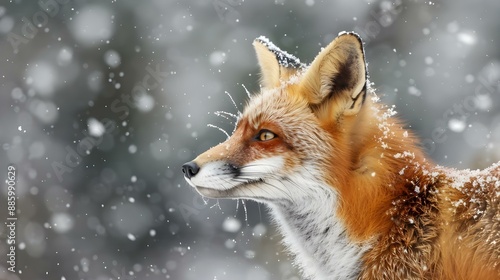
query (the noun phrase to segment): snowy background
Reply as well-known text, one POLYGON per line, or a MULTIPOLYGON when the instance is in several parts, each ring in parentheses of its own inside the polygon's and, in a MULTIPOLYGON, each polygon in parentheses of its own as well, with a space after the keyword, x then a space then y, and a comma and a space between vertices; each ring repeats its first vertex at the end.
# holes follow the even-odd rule
POLYGON ((246 96, 243 84, 251 91, 258 89, 258 69, 251 43, 258 35, 265 35, 282 48, 308 62, 342 30, 355 30, 364 38, 371 79, 386 103, 397 105, 396 110, 420 136, 429 155, 438 163, 463 168, 482 168, 500 159, 500 1, 406 1, 234 0, 170 0, 124 1, 48 0, 34 1, 4 0, 0 5, 0 219, 6 221, 7 166, 12 163, 17 169, 17 274, 7 274, 6 225, 0 222, 0 279, 82 279, 86 280, 133 279, 299 279, 280 243, 280 237, 270 223, 265 206, 250 202, 203 200, 183 181, 180 165, 206 149, 224 140, 226 135, 206 125, 210 123, 231 130, 231 123, 214 115, 215 110, 236 111, 225 90, 232 95, 241 110, 246 96))

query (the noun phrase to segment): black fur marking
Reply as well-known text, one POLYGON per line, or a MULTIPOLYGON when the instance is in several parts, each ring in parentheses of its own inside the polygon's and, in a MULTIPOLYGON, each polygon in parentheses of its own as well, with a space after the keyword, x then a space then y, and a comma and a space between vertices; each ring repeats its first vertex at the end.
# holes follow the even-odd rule
POLYGON ((323 233, 323 234, 327 234, 329 232, 330 228, 329 226, 327 227, 326 228, 323 233))
MULTIPOLYGON (((350 67, 357 65, 355 60, 360 59, 357 54, 357 52, 351 52, 346 60, 340 67, 338 74, 334 75, 331 79, 332 87, 330 92, 328 98, 332 98, 336 94, 344 90, 349 90, 353 88, 356 82, 357 75, 352 75, 358 72, 350 71, 350 67)), ((358 41, 360 45, 361 53, 365 75, 365 83, 361 91, 353 100, 353 107, 360 95, 361 95, 362 99, 361 101, 363 105, 366 99, 368 75, 368 70, 365 63, 365 57, 364 44, 361 38, 357 33, 351 32, 345 32, 339 35, 339 37, 347 35, 353 35, 358 41)), ((361 68, 356 70, 361 71, 361 68)))
POLYGON ((357 100, 361 97, 362 98, 361 103, 362 104, 364 104, 366 97, 366 82, 363 88, 357 95, 355 98, 352 98, 353 102, 353 103, 350 108, 351 109, 353 109, 356 104, 357 100))
POLYGON ((365 80, 365 84, 362 90, 362 104, 364 104, 366 99, 367 93, 367 85, 365 80))
POLYGON ((299 61, 301 60, 293 55, 292 55, 287 52, 282 50, 275 45, 265 37, 261 36, 255 40, 259 42, 262 44, 267 47, 268 50, 275 54, 278 64, 286 68, 301 68, 305 66, 304 64, 299 61))
POLYGON ((330 90, 329 97, 330 98, 334 97, 335 94, 340 92, 344 90, 351 89, 354 85, 356 76, 353 75, 353 71, 350 68, 355 60, 354 60, 352 55, 349 55, 348 59, 342 64, 341 64, 337 74, 333 75, 331 79, 331 85, 332 85, 330 90))
POLYGON ((227 163, 223 166, 225 167, 224 171, 226 171, 233 175, 235 177, 237 177, 241 175, 241 170, 236 165, 229 163, 227 163))

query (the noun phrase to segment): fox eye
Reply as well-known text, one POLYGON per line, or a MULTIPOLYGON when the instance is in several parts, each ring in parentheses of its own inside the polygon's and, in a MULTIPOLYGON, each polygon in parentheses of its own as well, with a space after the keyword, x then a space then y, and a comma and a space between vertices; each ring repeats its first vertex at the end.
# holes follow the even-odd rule
POLYGON ((268 141, 273 139, 277 137, 277 135, 272 132, 264 129, 260 131, 257 136, 256 139, 260 141, 268 141))

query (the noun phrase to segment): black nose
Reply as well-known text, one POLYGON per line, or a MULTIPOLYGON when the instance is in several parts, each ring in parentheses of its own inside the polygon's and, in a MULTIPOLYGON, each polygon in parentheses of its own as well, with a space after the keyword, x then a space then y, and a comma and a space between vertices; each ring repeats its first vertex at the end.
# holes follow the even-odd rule
POLYGON ((186 178, 187 177, 189 179, 194 176, 198 173, 200 169, 198 165, 193 161, 189 162, 188 162, 182 165, 182 170, 186 178))

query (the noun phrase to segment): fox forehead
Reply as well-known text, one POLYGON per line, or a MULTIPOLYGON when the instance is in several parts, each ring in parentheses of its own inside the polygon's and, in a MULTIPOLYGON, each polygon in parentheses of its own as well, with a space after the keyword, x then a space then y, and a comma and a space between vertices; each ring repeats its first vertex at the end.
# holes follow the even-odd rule
POLYGON ((307 100, 298 94, 296 93, 300 90, 296 84, 285 87, 281 87, 272 89, 262 89, 260 93, 252 97, 245 108, 240 121, 245 120, 254 130, 265 128, 263 125, 272 123, 279 126, 283 129, 290 129, 297 126, 303 127, 299 121, 304 121, 308 119, 312 121, 313 114, 308 105, 307 100))
MULTIPOLYGON (((280 139, 278 141, 289 149, 293 149, 296 157, 305 160, 311 157, 318 159, 331 154, 334 137, 329 134, 329 130, 324 129, 301 92, 300 86, 296 84, 290 84, 285 87, 270 89, 262 89, 261 92, 253 96, 248 103, 238 123, 234 133, 230 140, 240 141, 240 144, 249 143, 242 140, 257 136, 260 130, 265 129, 269 130, 276 134, 280 139)), ((262 146, 267 153, 271 152, 272 145, 266 146, 262 146)))

